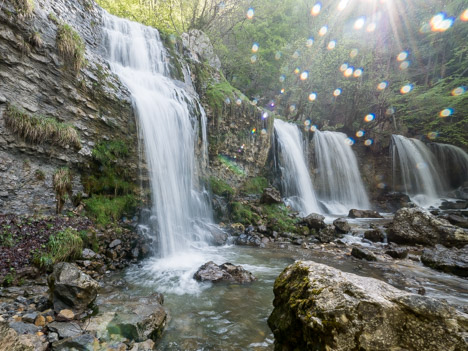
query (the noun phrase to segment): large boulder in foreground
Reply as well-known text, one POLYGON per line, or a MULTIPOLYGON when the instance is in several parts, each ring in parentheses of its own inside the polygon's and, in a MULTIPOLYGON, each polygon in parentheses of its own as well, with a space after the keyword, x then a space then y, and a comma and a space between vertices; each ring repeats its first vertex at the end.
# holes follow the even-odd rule
POLYGON ((52 273, 48 279, 52 302, 54 306, 54 310, 57 312, 64 309, 71 309, 78 312, 81 312, 85 310, 93 303, 96 298, 99 286, 98 282, 97 282, 89 276, 81 271, 75 264, 62 262, 55 265, 52 273))
POLYGON ((450 273, 464 277, 468 277, 468 245, 461 249, 449 249, 437 244, 435 248, 426 248, 423 252, 421 259, 423 264, 432 268, 438 270, 448 273, 450 273))
POLYGON ((242 284, 251 282, 257 279, 252 274, 237 264, 237 266, 230 263, 225 263, 221 265, 218 265, 211 261, 209 261, 200 267, 194 275, 194 279, 200 281, 223 282, 240 283, 242 284))
POLYGON ((454 309, 442 301, 402 291, 384 282, 343 272, 325 265, 307 261, 299 261, 285 269, 275 282, 274 291, 275 295, 273 312, 267 321, 275 337, 275 350, 370 350, 375 351, 400 350, 429 351, 452 350, 467 350, 468 315, 454 309))
POLYGON ((410 245, 419 244, 427 246, 433 246, 437 244, 441 244, 448 247, 462 247, 468 244, 468 230, 454 226, 444 219, 436 217, 430 213, 420 208, 403 208, 396 212, 396 213, 387 233, 387 238, 389 242, 394 242, 398 244, 405 244, 410 245))

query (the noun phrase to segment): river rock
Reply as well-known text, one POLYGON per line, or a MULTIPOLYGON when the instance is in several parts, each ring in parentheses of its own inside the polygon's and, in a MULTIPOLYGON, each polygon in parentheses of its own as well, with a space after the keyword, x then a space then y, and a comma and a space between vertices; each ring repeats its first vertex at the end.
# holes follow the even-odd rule
POLYGON ((377 211, 371 210, 365 210, 351 209, 349 212, 348 217, 351 218, 383 218, 377 211))
POLYGON ((84 311, 96 298, 99 285, 96 281, 86 274, 79 270, 79 269, 76 265, 69 263, 63 262, 55 265, 52 274, 49 276, 48 281, 54 308, 57 312, 63 309, 71 309, 80 312, 84 311))
POLYGON ((333 224, 336 228, 336 230, 342 233, 347 233, 351 231, 351 228, 349 224, 345 218, 338 218, 333 221, 333 224))
POLYGON ((194 279, 200 281, 223 282, 240 283, 242 284, 251 282, 257 279, 249 272, 243 268, 239 265, 234 265, 230 263, 225 263, 221 265, 218 265, 211 261, 209 261, 200 267, 194 275, 194 279))
POLYGON ((437 244, 442 244, 449 247, 461 247, 468 244, 468 230, 454 226, 444 219, 439 218, 420 208, 403 208, 396 212, 396 213, 387 233, 387 238, 389 242, 394 242, 398 244, 406 244, 411 245, 418 244, 430 246, 437 244))
POLYGON ((71 350, 84 351, 94 350, 95 339, 93 335, 87 334, 83 334, 81 335, 54 342, 52 345, 52 350, 57 351, 67 351, 71 350))
POLYGON ((429 351, 452 350, 466 350, 468 346, 466 337, 468 330, 468 315, 455 310, 443 301, 402 291, 382 281, 344 272, 325 265, 313 262, 299 261, 285 269, 275 281, 274 290, 274 310, 267 321, 275 337, 275 351, 302 350, 368 350, 377 351, 400 350, 429 351))
POLYGON ((373 229, 366 231, 364 234, 364 238, 370 241, 375 242, 384 242, 385 238, 385 234, 379 229, 373 229))
POLYGON ((141 342, 150 339, 155 341, 159 339, 166 324, 167 314, 163 307, 159 304, 154 304, 150 305, 144 305, 134 306, 133 311, 117 312, 107 326, 107 331, 111 334, 117 334, 134 341, 141 342))
POLYGON ((409 250, 406 248, 400 248, 396 247, 398 248, 394 248, 386 250, 385 253, 386 254, 395 259, 404 259, 408 257, 409 250))
POLYGON ((460 210, 467 209, 468 207, 468 202, 466 201, 458 201, 454 202, 444 201, 439 208, 443 210, 460 210))
POLYGON ((58 334, 61 339, 66 338, 75 337, 80 335, 84 332, 83 331, 80 326, 80 325, 74 322, 58 322, 56 321, 51 323, 47 326, 49 330, 58 334))
POLYGON ((320 230, 316 236, 319 241, 323 243, 328 243, 338 238, 337 232, 334 225, 326 225, 325 227, 320 230))
POLYGON ((282 203, 281 195, 279 191, 273 187, 269 187, 264 189, 261 197, 260 202, 264 204, 278 204, 282 203))
POLYGON ((351 253, 352 256, 360 259, 364 259, 368 261, 376 261, 377 259, 375 255, 367 250, 357 247, 353 247, 351 253))
POLYGON ((447 220, 452 224, 463 228, 468 229, 468 218, 455 214, 449 214, 445 216, 441 218, 443 218, 447 220))
POLYGON ((301 224, 305 224, 310 229, 320 230, 326 227, 325 221, 325 217, 319 214, 311 213, 306 217, 302 219, 301 224))
POLYGON ((468 277, 468 245, 461 249, 448 249, 440 245, 436 245, 435 248, 425 249, 421 257, 421 260, 423 264, 432 268, 448 273, 450 273, 464 277, 468 277))

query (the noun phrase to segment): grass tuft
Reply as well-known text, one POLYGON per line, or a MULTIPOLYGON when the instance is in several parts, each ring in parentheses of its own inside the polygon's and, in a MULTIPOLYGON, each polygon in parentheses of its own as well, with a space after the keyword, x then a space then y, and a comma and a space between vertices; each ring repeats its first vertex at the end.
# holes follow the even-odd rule
POLYGON ((32 45, 38 48, 42 47, 43 43, 40 33, 38 31, 34 31, 30 36, 29 40, 32 45))
POLYGON ((70 145, 77 149, 81 149, 81 143, 77 132, 75 128, 68 124, 56 121, 55 119, 37 115, 30 115, 24 111, 19 109, 13 105, 9 105, 4 114, 6 125, 11 131, 27 141, 34 144, 40 144, 46 142, 64 147, 70 145))
POLYGON ((75 72, 78 73, 84 64, 85 60, 85 44, 83 40, 77 32, 68 24, 58 24, 56 42, 59 53, 65 61, 71 64, 75 72))
POLYGON ((72 174, 68 168, 61 168, 56 171, 53 176, 53 186, 56 196, 57 205, 56 208, 56 213, 58 214, 62 212, 63 207, 65 203, 65 195, 68 194, 71 200, 73 196, 72 189, 72 174))
POLYGON ((266 178, 262 177, 254 177, 252 178, 248 178, 242 186, 241 189, 242 192, 248 194, 260 194, 262 193, 264 188, 268 187, 268 181, 266 178))
POLYGON ((20 18, 23 19, 28 19, 33 17, 35 8, 35 1, 33 0, 15 0, 16 9, 20 18))
POLYGON ((132 195, 128 195, 112 197, 101 195, 93 195, 91 198, 84 200, 88 214, 95 219, 98 224, 105 225, 119 220, 127 213, 131 213, 136 205, 136 198, 132 195))

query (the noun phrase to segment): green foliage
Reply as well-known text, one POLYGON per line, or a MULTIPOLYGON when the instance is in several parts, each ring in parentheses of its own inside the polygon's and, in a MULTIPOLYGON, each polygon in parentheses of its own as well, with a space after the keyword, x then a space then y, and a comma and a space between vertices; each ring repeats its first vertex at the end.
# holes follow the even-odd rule
POLYGON ((75 72, 78 73, 85 62, 85 44, 83 40, 80 36, 70 25, 65 23, 58 24, 56 42, 59 53, 65 61, 69 63, 72 67, 75 72))
POLYGON ((13 247, 16 243, 16 241, 12 232, 10 231, 11 227, 10 225, 3 225, 0 229, 0 246, 7 247, 13 247))
POLYGON ((93 149, 92 154, 93 158, 95 159, 103 165, 107 166, 119 159, 127 157, 129 153, 128 147, 126 145, 122 140, 112 140, 114 141, 101 142, 93 149))
POLYGON ((209 179, 210 188, 214 194, 221 196, 231 197, 235 194, 235 190, 228 184, 223 180, 222 179, 211 176, 209 179))
POLYGON ((242 223, 246 225, 253 224, 257 224, 261 219, 259 215, 253 211, 251 207, 247 203, 247 205, 243 204, 240 202, 233 202, 230 204, 231 212, 231 218, 232 222, 242 223))
POLYGON ((264 188, 268 187, 268 183, 269 184, 267 179, 263 177, 254 177, 252 178, 248 178, 242 186, 241 191, 247 194, 260 194, 262 193, 264 188))
POLYGON ((5 275, 3 280, 2 285, 7 287, 8 286, 12 286, 16 278, 16 271, 12 266, 9 273, 5 275))
POLYGON ((205 94, 208 104, 212 107, 215 112, 220 113, 222 112, 223 105, 225 104, 225 101, 228 97, 231 101, 235 98, 234 93, 235 89, 227 81, 223 81, 219 83, 210 84, 207 89, 205 94))
POLYGON ((72 125, 60 122, 54 119, 40 115, 31 115, 10 104, 5 111, 4 115, 6 125, 11 131, 32 144, 40 144, 46 142, 64 147, 70 145, 77 149, 81 149, 81 143, 77 131, 72 125))
POLYGON ((218 155, 218 160, 225 166, 234 173, 241 176, 245 175, 245 171, 238 165, 232 160, 222 155, 218 155))
POLYGON ((45 180, 45 175, 44 171, 40 170, 41 169, 36 169, 34 173, 37 180, 45 180))
POLYGON ((48 14, 48 19, 57 25, 60 23, 60 22, 54 13, 53 14, 52 12, 48 14))
POLYGON ((93 195, 91 198, 84 200, 88 214, 95 219, 98 224, 106 225, 114 221, 120 220, 124 214, 133 212, 137 203, 136 198, 132 195, 128 195, 112 197, 101 195, 93 195))
POLYGON ((83 248, 83 241, 80 236, 80 235, 76 230, 69 227, 50 236, 45 251, 36 251, 33 255, 33 263, 40 268, 48 268, 54 264, 60 262, 64 262, 80 258, 83 248))
POLYGON ((285 205, 281 204, 262 205, 262 211, 266 218, 267 226, 278 232, 289 232, 293 233, 297 231, 296 224, 298 219, 291 218, 289 209, 285 205))

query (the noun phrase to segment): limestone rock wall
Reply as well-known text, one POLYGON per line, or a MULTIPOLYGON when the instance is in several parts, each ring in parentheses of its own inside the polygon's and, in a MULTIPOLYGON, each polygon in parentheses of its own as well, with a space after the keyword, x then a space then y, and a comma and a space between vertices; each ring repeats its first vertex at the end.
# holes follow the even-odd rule
POLYGON ((28 19, 20 14, 17 0, 0 1, 0 213, 52 213, 55 207, 55 199, 52 187, 52 175, 57 168, 68 166, 74 174, 73 191, 82 191, 80 176, 88 172, 92 160, 91 153, 94 146, 105 140, 124 140, 130 151, 128 168, 136 182, 138 177, 138 138, 137 127, 128 91, 110 71, 102 57, 103 49, 101 23, 102 10, 91 1, 85 0, 34 0, 35 6, 34 11, 28 19), (73 125, 78 132, 82 146, 81 150, 51 145, 47 141, 41 144, 32 144, 13 134, 5 125, 4 113, 9 103, 31 114, 40 114, 73 125), (58 54, 56 42, 58 23, 67 23, 77 31, 86 44, 86 64, 76 75, 58 54), (34 42, 33 37, 40 36, 41 46, 34 42))

